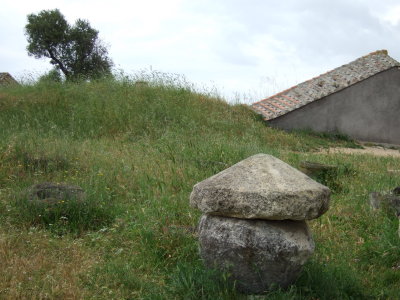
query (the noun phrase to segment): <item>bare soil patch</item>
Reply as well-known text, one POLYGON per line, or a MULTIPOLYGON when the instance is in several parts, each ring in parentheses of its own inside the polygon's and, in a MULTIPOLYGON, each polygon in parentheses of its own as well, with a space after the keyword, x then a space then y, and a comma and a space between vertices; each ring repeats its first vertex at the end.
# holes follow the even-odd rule
POLYGON ((379 146, 364 146, 364 149, 346 148, 335 147, 327 149, 322 149, 317 153, 332 154, 338 153, 351 154, 368 154, 378 156, 387 156, 400 157, 400 153, 399 149, 390 149, 379 146))

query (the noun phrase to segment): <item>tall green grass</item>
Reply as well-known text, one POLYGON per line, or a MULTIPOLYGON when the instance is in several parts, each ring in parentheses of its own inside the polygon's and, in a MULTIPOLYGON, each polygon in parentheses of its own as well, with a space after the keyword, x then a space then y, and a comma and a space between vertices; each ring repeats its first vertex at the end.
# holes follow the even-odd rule
POLYGON ((229 104, 217 97, 199 92, 179 78, 156 74, 145 78, 147 84, 134 84, 139 79, 122 76, 118 79, 79 83, 38 83, 0 89, 0 236, 4 244, 0 243, 0 250, 7 254, 0 279, 0 297, 11 298, 69 297, 103 299, 243 299, 247 297, 235 292, 228 275, 204 269, 198 255, 196 229, 200 213, 189 207, 189 196, 194 184, 256 153, 272 154, 296 167, 304 160, 338 165, 340 172, 322 179, 334 188, 329 213, 309 223, 317 245, 315 254, 297 282, 287 290, 270 292, 264 299, 328 299, 395 298, 399 289, 399 240, 396 236, 397 221, 394 216, 371 212, 367 205, 368 192, 389 190, 399 184, 400 176, 387 174, 387 169, 400 169, 400 159, 338 154, 330 155, 315 152, 322 147, 355 145, 346 138, 321 135, 306 132, 288 133, 270 128, 246 106, 229 104), (71 212, 78 213, 70 228, 60 221, 55 231, 49 225, 63 215, 50 215, 51 219, 31 219, 39 214, 17 200, 29 186, 41 182, 61 182, 81 186, 90 196, 90 208, 71 207, 71 212), (52 263, 26 277, 21 277, 21 269, 29 271, 24 259, 27 249, 33 254, 38 248, 52 259, 52 263), (71 278, 58 288, 56 282, 63 282, 65 276, 52 279, 45 274, 61 274, 64 269, 70 270, 71 278), (67 251, 59 257, 50 255, 64 244, 74 245, 75 252, 67 251), (17 288, 16 281, 30 289, 17 288), (19 240, 30 240, 29 244, 19 244, 19 240))

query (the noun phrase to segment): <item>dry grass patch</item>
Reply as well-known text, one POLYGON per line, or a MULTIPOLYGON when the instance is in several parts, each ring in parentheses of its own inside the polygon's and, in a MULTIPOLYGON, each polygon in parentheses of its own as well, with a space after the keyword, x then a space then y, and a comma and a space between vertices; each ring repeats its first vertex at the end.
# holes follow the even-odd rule
POLYGON ((82 246, 80 240, 72 240, 68 238, 56 238, 52 237, 46 232, 32 229, 28 232, 24 231, 17 231, 14 229, 12 233, 4 231, 0 233, 0 299, 80 299, 85 298, 85 290, 82 288, 80 278, 86 274, 96 263, 96 257, 82 246))

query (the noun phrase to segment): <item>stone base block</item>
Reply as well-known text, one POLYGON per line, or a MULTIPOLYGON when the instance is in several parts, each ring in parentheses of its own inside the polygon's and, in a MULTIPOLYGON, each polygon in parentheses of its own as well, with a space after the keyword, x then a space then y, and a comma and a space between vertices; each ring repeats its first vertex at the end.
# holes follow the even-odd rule
POLYGON ((207 267, 229 272, 239 291, 250 294, 260 294, 269 290, 275 285, 284 288, 293 283, 297 278, 304 264, 312 254, 314 250, 314 243, 307 225, 304 221, 288 221, 250 220, 208 215, 203 215, 199 224, 199 238, 200 254, 207 267))

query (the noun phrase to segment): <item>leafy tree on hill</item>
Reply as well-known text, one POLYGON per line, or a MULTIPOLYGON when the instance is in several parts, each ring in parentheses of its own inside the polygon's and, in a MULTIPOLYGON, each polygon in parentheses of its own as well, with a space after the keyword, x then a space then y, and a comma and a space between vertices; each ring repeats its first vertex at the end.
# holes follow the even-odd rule
POLYGON ((25 27, 25 32, 28 42, 27 50, 29 55, 38 58, 50 58, 53 65, 64 74, 67 80, 88 79, 92 79, 111 74, 112 61, 108 56, 108 51, 98 38, 98 31, 92 28, 87 20, 78 19, 73 26, 69 25, 65 18, 57 8, 53 10, 43 10, 37 14, 31 14, 27 16, 28 23, 25 27))

